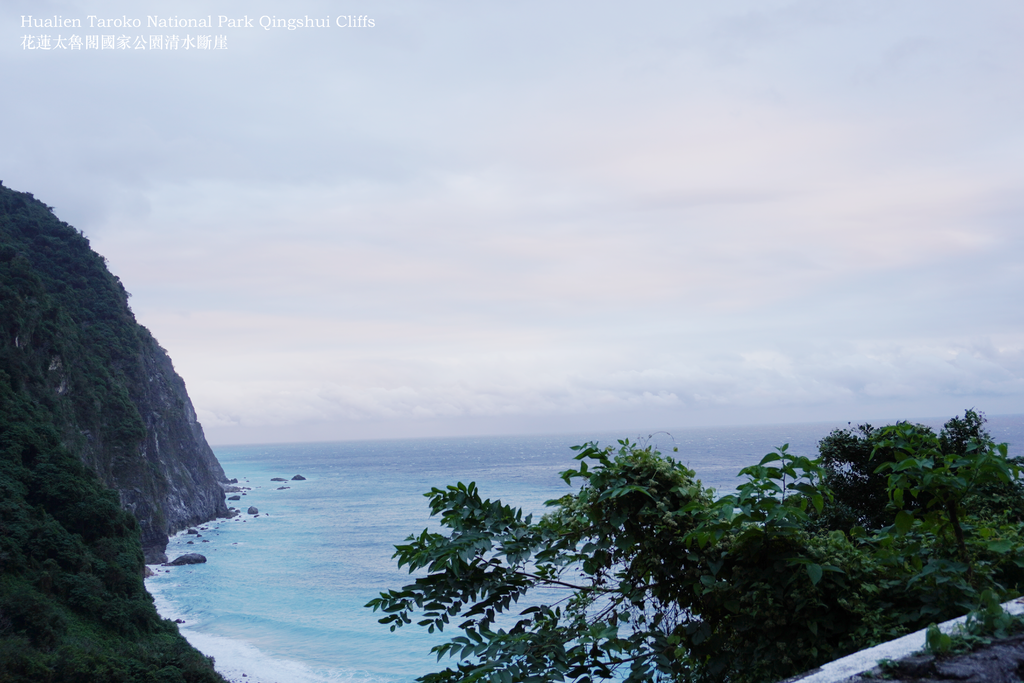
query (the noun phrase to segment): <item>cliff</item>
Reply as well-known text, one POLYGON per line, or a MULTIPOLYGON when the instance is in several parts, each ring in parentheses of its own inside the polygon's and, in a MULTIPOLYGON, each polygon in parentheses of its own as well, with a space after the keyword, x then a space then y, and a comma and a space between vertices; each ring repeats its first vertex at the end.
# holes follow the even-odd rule
MULTIPOLYGON (((140 524, 142 545, 149 561, 167 561, 164 552, 170 534, 211 519, 228 515, 222 483, 226 483, 225 474, 206 441, 182 379, 175 372, 169 356, 154 341, 143 348, 141 358, 146 382, 133 400, 146 426, 146 438, 140 449, 139 461, 153 464, 154 470, 127 468, 121 472, 111 472, 109 479, 101 475, 104 481, 119 491, 122 506, 134 513, 140 524)), ((103 461, 102 454, 94 454, 97 468, 103 461)))
POLYGON ((29 195, 0 186, 0 261, 7 272, 0 316, 0 366, 18 382, 19 389, 49 411, 65 446, 95 471, 102 482, 119 493, 121 505, 137 517, 147 562, 164 561, 167 536, 190 525, 228 514, 221 485, 225 480, 224 472, 207 444, 184 385, 164 351, 148 331, 137 323, 128 305, 128 295, 118 278, 107 270, 104 259, 93 251, 83 234, 56 218, 51 209, 29 195))
POLYGON ((143 583, 144 543, 150 561, 162 559, 168 533, 227 512, 220 483, 225 476, 205 441, 184 387, 166 354, 145 328, 137 324, 128 306, 126 292, 82 234, 57 219, 50 209, 28 194, 0 187, 0 682, 121 681, 224 683, 212 663, 181 637, 175 624, 159 617, 143 583))

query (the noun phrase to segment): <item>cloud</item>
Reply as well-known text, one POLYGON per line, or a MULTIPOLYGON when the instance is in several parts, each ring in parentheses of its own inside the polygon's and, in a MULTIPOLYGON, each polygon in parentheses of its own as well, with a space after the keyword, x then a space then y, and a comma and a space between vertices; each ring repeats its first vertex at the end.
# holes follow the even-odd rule
MULTIPOLYGON (((1022 45, 1013 32, 1021 10, 1006 3, 970 8, 953 3, 825 5, 783 0, 722 5, 658 2, 627 13, 609 3, 485 5, 463 1, 432 9, 410 2, 365 4, 378 26, 364 32, 235 31, 224 54, 27 54, 7 32, 0 50, 11 67, 0 76, 5 92, 29 93, 1 115, 14 136, 0 153, 5 184, 33 192, 88 235, 132 293, 134 311, 170 352, 189 387, 201 419, 219 440, 392 434, 397 431, 538 429, 569 425, 792 420, 909 410, 918 415, 961 409, 967 400, 1012 408, 1021 397, 1021 177, 1022 45)), ((136 7, 104 1, 34 3, 38 14, 139 13, 136 7)), ((159 1, 144 11, 182 16, 208 12, 205 3, 159 1)), ((226 2, 223 13, 286 13, 281 6, 226 2)), ((315 0, 301 10, 315 16, 337 11, 331 3, 315 0)), ((14 7, 0 16, 10 28, 24 9, 14 7)))

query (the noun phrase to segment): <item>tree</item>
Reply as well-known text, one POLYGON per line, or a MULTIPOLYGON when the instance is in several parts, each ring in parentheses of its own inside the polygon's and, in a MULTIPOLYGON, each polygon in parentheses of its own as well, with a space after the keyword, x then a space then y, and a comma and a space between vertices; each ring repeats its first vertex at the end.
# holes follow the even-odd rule
POLYGON ((951 533, 958 558, 967 568, 966 577, 969 583, 973 582, 974 570, 965 535, 964 522, 967 515, 964 501, 983 487, 1010 484, 1019 476, 1019 468, 1007 458, 1008 444, 996 444, 980 428, 984 419, 972 411, 966 411, 965 420, 952 419, 938 437, 928 428, 904 422, 885 428, 876 449, 890 449, 895 455, 895 460, 881 463, 876 472, 886 473, 888 494, 896 513, 894 524, 898 533, 906 533, 917 523, 939 535, 951 533), (919 510, 908 509, 908 493, 911 498, 924 502, 919 510))
POLYGON ((368 605, 387 613, 380 621, 394 628, 410 622, 413 609, 423 610, 419 625, 442 630, 455 618, 464 634, 434 649, 438 654, 462 657, 456 668, 423 677, 425 681, 473 680, 517 681, 604 678, 625 667, 631 680, 647 680, 651 673, 673 674, 677 668, 672 634, 687 617, 681 610, 672 609, 679 588, 687 583, 686 564, 666 563, 664 558, 687 553, 683 539, 693 524, 685 510, 708 495, 693 479, 693 472, 652 450, 621 441, 618 457, 592 443, 579 448, 579 459, 594 458, 600 465, 591 471, 586 464, 562 474, 567 482, 581 477, 586 483, 580 492, 552 502, 555 510, 539 522, 497 501, 483 500, 474 484, 435 489, 429 493, 431 510, 451 532, 450 537, 426 531, 397 548, 398 565, 430 572, 399 591, 388 591, 368 605), (556 603, 528 606, 514 622, 499 626, 495 621, 530 590, 542 587, 566 588, 568 596, 556 603))
POLYGON ((880 528, 892 523, 892 514, 888 509, 888 500, 885 475, 876 471, 880 462, 884 460, 884 453, 875 451, 878 431, 869 424, 863 424, 855 428, 834 430, 819 442, 819 450, 822 466, 825 470, 825 482, 834 495, 833 499, 825 508, 818 521, 819 526, 831 530, 844 530, 858 525, 868 529, 880 528))
MULTIPOLYGON (((870 530, 877 530, 892 524, 899 509, 912 511, 929 506, 928 494, 905 499, 900 508, 890 503, 888 469, 882 465, 894 465, 905 456, 894 447, 892 427, 878 430, 867 423, 854 428, 834 430, 819 442, 820 461, 825 471, 825 484, 835 495, 815 521, 818 527, 830 530, 845 530, 858 525, 870 530)), ((993 441, 984 427, 984 414, 968 408, 962 418, 955 416, 945 423, 937 438, 938 452, 952 456, 964 457, 972 442, 987 443, 993 441)), ((1004 505, 1020 498, 1019 494, 1002 486, 996 485, 985 489, 986 494, 1000 496, 1000 504, 1004 505)), ((917 435, 935 437, 931 429, 923 425, 911 425, 917 435)), ((976 488, 970 495, 978 494, 982 489, 976 488)), ((899 423, 910 429, 909 423, 899 423)), ((984 498, 976 501, 984 504, 984 498)))
MULTIPOLYGON (((790 453, 786 444, 739 473, 747 479, 734 495, 717 497, 696 480, 694 472, 652 448, 622 440, 616 448, 590 443, 576 447, 580 467, 561 474, 568 484, 579 482, 580 489, 548 504, 550 512, 537 522, 520 510, 482 497, 475 484, 458 484, 426 493, 445 533, 423 531, 395 548, 399 565, 424 574, 402 588, 382 593, 369 604, 393 630, 415 622, 431 631, 455 628, 459 633, 433 649, 439 659, 449 655, 454 665, 419 679, 427 683, 486 680, 495 682, 608 679, 751 682, 778 680, 939 619, 957 616, 962 592, 973 599, 981 588, 996 587, 994 571, 981 572, 975 585, 948 582, 930 563, 913 562, 917 554, 944 560, 945 546, 932 538, 887 528, 870 535, 864 531, 815 531, 815 520, 832 500, 820 461, 790 453), (955 599, 934 601, 936 581, 946 582, 955 599)), ((997 539, 1018 555, 1024 544, 1018 534, 997 539)), ((895 441, 897 432, 884 432, 893 451, 918 456, 895 441)), ((907 490, 918 484, 896 478, 892 481, 907 490)), ((990 456, 1005 461, 1005 451, 995 447, 990 456)))

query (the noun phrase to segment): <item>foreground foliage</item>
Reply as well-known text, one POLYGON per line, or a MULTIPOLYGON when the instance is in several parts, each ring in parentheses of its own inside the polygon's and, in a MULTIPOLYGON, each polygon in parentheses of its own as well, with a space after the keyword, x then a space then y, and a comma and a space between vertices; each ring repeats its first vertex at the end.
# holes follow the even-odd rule
POLYGON ((997 596, 992 590, 987 589, 982 593, 979 607, 968 613, 965 622, 950 634, 943 633, 936 624, 931 624, 926 631, 926 642, 925 651, 930 654, 940 656, 965 653, 991 644, 993 639, 1000 639, 1009 637, 1024 630, 1024 614, 1011 615, 1004 609, 997 596))
POLYGON ((538 521, 509 506, 483 498, 475 485, 456 484, 426 494, 446 533, 423 532, 395 548, 398 564, 423 575, 400 590, 390 590, 368 603, 393 630, 415 622, 431 631, 455 627, 459 633, 433 650, 454 660, 453 666, 421 678, 425 682, 591 680, 769 681, 781 679, 862 648, 963 613, 992 595, 1016 594, 1023 578, 1024 545, 1015 511, 1023 500, 1016 466, 981 428, 984 418, 970 410, 936 435, 927 427, 902 423, 880 430, 834 432, 822 442, 822 459, 793 455, 785 445, 739 473, 746 479, 734 494, 719 497, 696 481, 694 472, 650 447, 621 440, 616 448, 591 443, 577 447, 579 468, 562 473, 567 483, 580 485, 577 492, 548 503, 551 512, 538 521), (997 491, 1008 505, 1000 509, 967 505, 972 496, 997 491), (884 499, 850 496, 850 489, 880 487, 884 499))

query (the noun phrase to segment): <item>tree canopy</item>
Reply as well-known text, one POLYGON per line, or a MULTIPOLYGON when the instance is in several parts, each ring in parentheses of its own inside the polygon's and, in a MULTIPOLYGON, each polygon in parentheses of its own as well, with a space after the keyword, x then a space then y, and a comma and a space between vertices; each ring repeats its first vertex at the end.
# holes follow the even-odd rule
POLYGON ((936 436, 929 428, 904 422, 878 431, 866 426, 858 432, 834 432, 822 442, 822 458, 792 455, 785 444, 739 474, 746 479, 734 494, 720 496, 697 481, 695 472, 650 446, 623 440, 611 448, 592 443, 575 447, 580 465, 561 474, 577 490, 547 504, 550 512, 536 520, 513 507, 484 498, 476 485, 459 483, 427 492, 431 514, 440 516, 441 532, 424 531, 396 547, 397 562, 420 576, 400 589, 387 591, 368 603, 393 630, 414 623, 431 631, 456 632, 433 650, 452 664, 419 679, 428 683, 483 680, 499 682, 569 680, 774 681, 973 608, 984 591, 1014 595, 1024 580, 1024 542, 1013 505, 977 514, 965 502, 987 487, 1001 487, 1006 503, 1023 501, 1017 466, 981 427, 984 418, 970 410, 936 436), (883 485, 884 504, 871 500, 863 510, 839 500, 828 483, 857 466, 883 485), (836 444, 849 446, 853 456, 845 465, 836 444))

